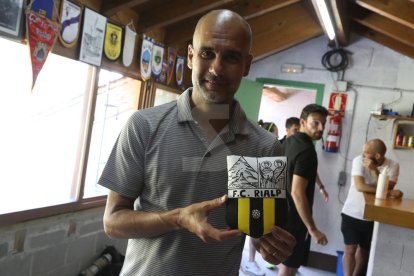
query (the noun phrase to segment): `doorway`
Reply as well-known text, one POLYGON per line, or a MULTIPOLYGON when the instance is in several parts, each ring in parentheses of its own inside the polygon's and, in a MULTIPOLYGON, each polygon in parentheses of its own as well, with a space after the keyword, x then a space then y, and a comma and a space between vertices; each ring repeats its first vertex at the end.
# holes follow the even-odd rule
POLYGON ((290 117, 300 117, 300 114, 304 106, 308 104, 315 103, 321 104, 323 96, 324 85, 319 84, 269 79, 257 79, 256 81, 261 82, 263 85, 258 117, 265 122, 274 122, 278 128, 278 133, 279 139, 286 135, 285 124, 286 119, 290 117))

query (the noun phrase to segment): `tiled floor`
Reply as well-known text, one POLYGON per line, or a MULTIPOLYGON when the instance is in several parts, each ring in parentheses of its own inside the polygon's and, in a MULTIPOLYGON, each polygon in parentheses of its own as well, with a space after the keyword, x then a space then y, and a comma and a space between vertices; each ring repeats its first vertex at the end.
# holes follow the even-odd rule
MULTIPOLYGON (((302 266, 298 271, 297 275, 310 276, 333 276, 337 275, 335 273, 302 266)), ((266 276, 273 276, 277 275, 277 268, 273 270, 266 268, 266 262, 262 259, 261 255, 257 253, 255 259, 256 257, 256 261, 263 271, 265 272, 266 276)), ((249 256, 248 249, 248 239, 246 239, 246 244, 244 248, 243 253, 242 262, 247 261, 249 256)), ((249 276, 245 274, 240 270, 239 276, 249 276)))

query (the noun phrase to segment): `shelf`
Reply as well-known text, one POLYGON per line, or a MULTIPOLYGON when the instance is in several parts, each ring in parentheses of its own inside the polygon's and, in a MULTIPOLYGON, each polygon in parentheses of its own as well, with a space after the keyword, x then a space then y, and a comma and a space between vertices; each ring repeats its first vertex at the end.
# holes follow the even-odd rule
POLYGON ((405 149, 403 150, 408 149, 414 149, 414 147, 402 146, 400 146, 394 145, 394 149, 405 149))
POLYGON ((389 115, 373 115, 373 117, 379 119, 379 120, 394 119, 399 120, 414 121, 414 117, 401 116, 389 115))

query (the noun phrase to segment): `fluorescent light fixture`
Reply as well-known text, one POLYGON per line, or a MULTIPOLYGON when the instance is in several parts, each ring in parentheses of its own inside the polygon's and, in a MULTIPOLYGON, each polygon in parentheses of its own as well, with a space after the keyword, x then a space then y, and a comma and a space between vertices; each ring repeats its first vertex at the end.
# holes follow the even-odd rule
POLYGON ((282 64, 281 69, 282 72, 285 73, 296 73, 296 74, 304 72, 303 71, 303 65, 299 64, 295 64, 285 63, 286 64, 282 64))
POLYGON ((333 40, 335 37, 335 32, 333 26, 333 25, 325 0, 316 0, 316 5, 319 11, 320 16, 321 16, 324 27, 330 40, 333 40))

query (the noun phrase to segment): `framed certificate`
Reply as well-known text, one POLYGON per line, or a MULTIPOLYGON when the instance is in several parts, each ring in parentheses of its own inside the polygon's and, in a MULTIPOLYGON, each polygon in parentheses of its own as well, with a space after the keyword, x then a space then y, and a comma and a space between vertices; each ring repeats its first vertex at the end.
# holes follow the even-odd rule
POLYGON ((24 18, 23 13, 25 6, 25 0, 0 0, 0 35, 10 37, 16 39, 20 39, 22 35, 23 26, 24 18))
POLYGON ((102 57, 104 39, 105 35, 105 30, 107 19, 106 17, 86 7, 84 11, 84 19, 82 33, 82 37, 80 49, 79 60, 96 66, 100 66, 102 57))

